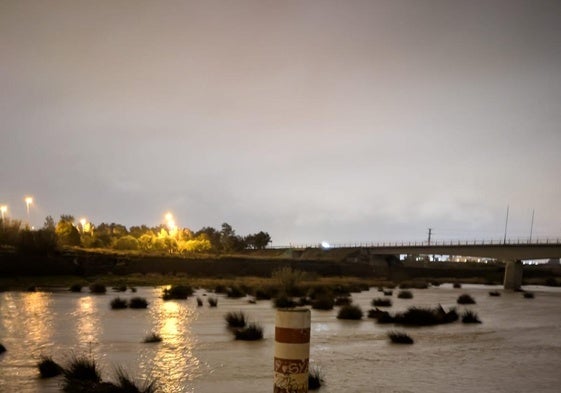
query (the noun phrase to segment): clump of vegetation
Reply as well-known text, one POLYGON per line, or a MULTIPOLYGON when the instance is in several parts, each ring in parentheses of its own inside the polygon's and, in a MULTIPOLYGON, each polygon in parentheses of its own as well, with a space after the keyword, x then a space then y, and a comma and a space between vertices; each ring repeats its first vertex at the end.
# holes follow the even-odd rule
POLYGON ((470 310, 466 310, 462 315, 462 319, 461 317, 463 323, 482 323, 477 314, 477 313, 474 312, 470 310))
POLYGON ((339 311, 337 317, 339 319, 356 320, 360 320, 363 316, 363 312, 360 306, 351 304, 351 305, 342 306, 339 311))
POLYGON ((146 384, 140 388, 122 369, 118 369, 116 374, 117 384, 102 381, 97 365, 94 360, 84 357, 72 359, 68 367, 62 370, 64 376, 64 380, 62 388, 64 392, 73 393, 156 393, 156 385, 155 381, 146 384))
POLYGON ((156 381, 147 382, 141 387, 138 386, 126 372, 122 369, 118 368, 116 372, 117 386, 118 390, 111 391, 111 393, 115 392, 115 393, 119 392, 124 393, 124 392, 131 393, 155 393, 157 390, 156 385, 156 381))
POLYGON ((7 351, 6 347, 1 343, 0 344, 0 354, 1 354, 7 351))
POLYGON ((214 292, 217 294, 225 294, 227 290, 227 287, 225 285, 221 284, 217 284, 214 289, 214 292))
POLYGON ((146 336, 143 341, 145 343, 155 343, 162 342, 162 336, 154 332, 152 332, 146 336))
POLYGON ((74 357, 70 362, 70 363, 63 371, 64 377, 63 390, 66 392, 89 392, 93 390, 92 387, 101 382, 101 374, 94 360, 86 357, 74 357))
POLYGON ((323 373, 320 367, 316 365, 311 367, 310 367, 308 375, 308 390, 316 390, 320 388, 324 383, 324 378, 323 373))
POLYGON ((46 356, 42 356, 40 361, 37 365, 40 373, 40 378, 49 378, 54 377, 60 375, 63 371, 62 367, 55 362, 51 357, 46 356))
POLYGON ((407 334, 403 332, 395 331, 390 331, 389 333, 388 331, 388 336, 390 339, 392 343, 401 344, 413 344, 414 340, 407 334))
POLYGON ((132 287, 129 288, 132 293, 136 293, 137 292, 137 288, 135 287, 130 286, 132 287))
POLYGON ((226 290, 227 297, 232 298, 240 298, 245 296, 246 295, 245 291, 243 291, 241 287, 237 286, 233 286, 229 288, 226 290))
POLYGON ((524 292, 523 295, 524 298, 529 299, 533 299, 535 297, 533 292, 524 292))
POLYGON ((124 309, 128 307, 128 303, 126 299, 123 299, 119 297, 115 297, 110 303, 111 309, 116 310, 120 309, 124 309))
POLYGON ((80 284, 73 284, 69 289, 71 292, 78 293, 82 291, 82 285, 80 284))
POLYGON ((236 329, 234 332, 236 341, 237 340, 252 341, 259 340, 263 338, 263 328, 257 323, 250 323, 247 327, 236 329))
POLYGON ((384 290, 383 292, 384 296, 392 296, 393 294, 393 290, 384 290))
POLYGON ((457 299, 457 303, 460 304, 476 304, 476 301, 468 294, 461 294, 457 299))
POLYGON ((198 297, 196 299, 197 305, 198 307, 202 307, 203 306, 203 302, 202 298, 198 297))
POLYGON ((500 295, 502 294, 498 291, 494 290, 495 291, 490 291, 489 294, 489 296, 496 297, 502 296, 500 295))
POLYGON ((411 299, 413 298, 413 294, 411 291, 407 290, 400 290, 398 293, 397 297, 401 299, 411 299))
POLYGON ((297 306, 296 302, 291 298, 285 295, 280 295, 280 296, 274 299, 274 307, 277 308, 292 308, 297 306))
POLYGON ((169 288, 164 289, 162 299, 167 300, 177 299, 182 300, 186 299, 193 294, 193 287, 186 285, 173 285, 169 288))
POLYGON ((228 325, 228 327, 233 328, 243 328, 246 326, 247 322, 247 318, 245 314, 241 311, 237 312, 228 312, 224 317, 228 325))
POLYGON ((328 296, 324 296, 312 301, 311 303, 312 309, 321 310, 332 310, 334 306, 334 299, 328 296))
POLYGON ((424 281, 416 280, 412 280, 414 281, 406 281, 399 284, 399 288, 402 289, 427 289, 429 285, 428 282, 424 281))
POLYGON ((134 297, 130 299, 129 303, 129 307, 132 309, 145 309, 148 307, 148 303, 146 299, 141 297, 134 297))
POLYGON ((120 292, 125 292, 127 290, 127 286, 125 285, 120 285, 112 287, 113 291, 120 292))
POLYGON ((256 300, 270 300, 275 294, 276 296, 276 291, 271 287, 266 288, 264 287, 259 287, 254 290, 254 295, 256 300))
POLYGON ((217 307, 218 302, 218 298, 216 297, 209 297, 208 296, 207 301, 210 307, 217 307))
POLYGON ((90 292, 96 294, 105 294, 107 290, 105 285, 98 283, 92 283, 89 287, 90 292))
POLYGON ((405 312, 395 314, 393 318, 393 322, 398 324, 416 326, 426 326, 449 323, 458 320, 459 317, 454 307, 447 312, 440 306, 439 306, 435 308, 409 307, 405 312))
POLYGON ((453 284, 453 288, 460 288, 462 287, 461 283, 457 282, 454 282, 453 284))
POLYGON ((277 285, 281 292, 286 294, 290 296, 299 296, 298 285, 303 281, 305 277, 305 273, 302 271, 287 266, 273 272, 271 276, 273 280, 277 285))
POLYGON ((383 298, 374 298, 371 303, 372 303, 372 306, 379 307, 390 307, 392 306, 392 302, 391 299, 383 298))
POLYGON ((336 297, 334 301, 334 305, 339 306, 350 305, 352 302, 352 298, 349 296, 338 296, 340 297, 336 297))

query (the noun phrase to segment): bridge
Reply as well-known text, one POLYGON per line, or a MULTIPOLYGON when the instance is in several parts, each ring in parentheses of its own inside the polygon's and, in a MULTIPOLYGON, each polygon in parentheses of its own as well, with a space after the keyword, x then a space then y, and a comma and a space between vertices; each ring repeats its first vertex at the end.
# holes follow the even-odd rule
MULTIPOLYGON (((527 239, 521 239, 466 241, 408 242, 372 243, 340 244, 329 245, 329 248, 367 248, 372 255, 449 255, 469 257, 489 258, 501 260, 506 263, 504 282, 504 289, 518 289, 522 283, 522 261, 527 260, 557 258, 561 258, 561 239, 547 239, 536 239, 532 242, 527 239)), ((301 246, 291 246, 291 248, 304 248, 301 246)), ((311 247, 321 247, 321 245, 316 245, 311 247)))

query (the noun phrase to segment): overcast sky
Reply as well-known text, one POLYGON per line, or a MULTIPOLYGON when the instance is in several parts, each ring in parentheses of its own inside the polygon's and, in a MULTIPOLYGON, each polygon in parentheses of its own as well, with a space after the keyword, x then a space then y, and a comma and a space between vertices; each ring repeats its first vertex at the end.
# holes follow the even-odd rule
POLYGON ((242 235, 263 230, 271 233, 273 244, 426 239, 427 228, 433 227, 433 239, 503 238, 507 204, 510 208, 508 237, 528 237, 535 208, 534 236, 561 237, 561 1, 530 0, 244 1, 75 1, 0 0, 0 203, 8 204, 11 217, 25 218, 24 194, 35 197, 30 217, 34 226, 41 226, 46 215, 71 214, 100 222, 158 225, 167 210, 173 212, 179 225, 195 230, 228 222, 242 235))

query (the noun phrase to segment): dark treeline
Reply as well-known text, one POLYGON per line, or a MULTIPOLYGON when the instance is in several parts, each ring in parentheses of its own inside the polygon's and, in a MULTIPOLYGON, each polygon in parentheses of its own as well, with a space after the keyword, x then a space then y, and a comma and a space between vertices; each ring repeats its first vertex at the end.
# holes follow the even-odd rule
POLYGON ((172 225, 167 226, 162 224, 155 227, 149 227, 145 225, 128 227, 114 223, 102 223, 96 226, 88 222, 76 222, 72 215, 62 215, 57 223, 51 216, 47 217, 42 228, 37 230, 32 230, 23 225, 21 221, 8 219, 0 220, 0 247, 12 247, 21 253, 44 254, 56 251, 65 247, 79 247, 89 249, 127 250, 158 254, 223 253, 230 253, 242 251, 248 249, 264 249, 271 241, 270 235, 262 231, 244 236, 237 235, 231 225, 223 223, 220 229, 205 227, 195 232, 187 228, 179 228, 172 225))

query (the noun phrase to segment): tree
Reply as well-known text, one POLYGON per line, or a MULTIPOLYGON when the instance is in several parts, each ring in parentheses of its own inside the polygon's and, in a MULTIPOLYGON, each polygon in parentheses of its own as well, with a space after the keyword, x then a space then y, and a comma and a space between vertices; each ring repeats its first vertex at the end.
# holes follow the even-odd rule
POLYGON ((233 228, 228 223, 223 223, 222 228, 220 232, 220 243, 223 250, 228 252, 235 251, 240 251, 247 247, 246 246, 244 239, 239 236, 237 236, 233 228))
POLYGON ((211 251, 219 252, 222 248, 220 238, 221 240, 221 233, 214 228, 210 227, 204 227, 194 234, 195 239, 205 239, 209 241, 211 245, 211 251))
POLYGON ((54 233, 56 228, 55 222, 52 216, 51 217, 50 215, 45 218, 44 226, 43 224, 43 229, 50 230, 54 233))
POLYGON ((255 249, 265 249, 270 242, 272 241, 270 236, 267 232, 260 231, 260 232, 246 236, 245 241, 248 247, 255 249))
POLYGON ((57 239, 58 244, 62 246, 80 246, 80 234, 77 229, 74 225, 74 217, 70 215, 61 215, 60 219, 56 226, 55 231, 57 239))
POLYGON ((139 241, 134 237, 130 235, 125 235, 116 240, 115 244, 114 244, 113 248, 117 250, 137 250, 139 247, 139 241))

